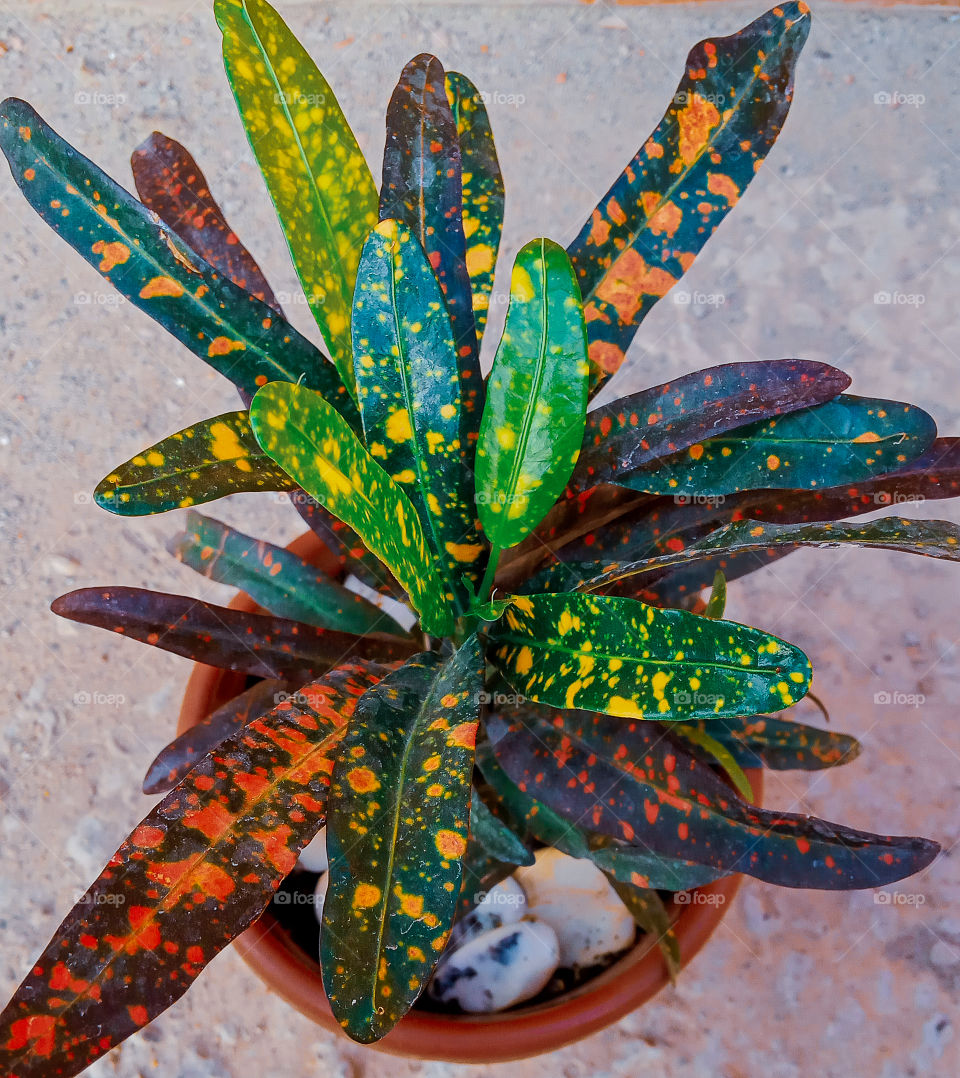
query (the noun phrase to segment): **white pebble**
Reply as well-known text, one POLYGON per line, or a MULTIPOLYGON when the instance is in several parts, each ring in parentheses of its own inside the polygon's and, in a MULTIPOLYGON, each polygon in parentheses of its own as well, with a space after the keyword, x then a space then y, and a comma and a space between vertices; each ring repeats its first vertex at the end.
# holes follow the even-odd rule
POLYGON ((534 865, 517 869, 515 876, 527 895, 527 914, 550 925, 559 939, 561 967, 577 970, 601 964, 631 946, 636 936, 636 923, 605 876, 590 860, 572 858, 552 848, 538 850, 534 865))
POLYGON ((305 870, 313 872, 325 872, 328 867, 328 860, 326 848, 326 829, 322 828, 317 834, 300 853, 297 866, 305 870))
POLYGON ((549 925, 536 920, 525 920, 488 931, 443 956, 428 989, 432 998, 445 1003, 456 1003, 467 1013, 489 1013, 499 1011, 537 995, 549 981, 559 964, 559 947, 556 934, 549 925))
POLYGON ((523 889, 514 878, 509 877, 490 888, 472 910, 454 925, 451 935, 450 946, 459 946, 487 931, 520 921, 526 912, 527 899, 523 889))

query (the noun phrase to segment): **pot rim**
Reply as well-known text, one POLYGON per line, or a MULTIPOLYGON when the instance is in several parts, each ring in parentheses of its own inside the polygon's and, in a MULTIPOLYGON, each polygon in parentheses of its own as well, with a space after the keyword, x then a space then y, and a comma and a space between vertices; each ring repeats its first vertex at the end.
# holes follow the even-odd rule
MULTIPOLYGON (((671 980, 664 960, 654 940, 646 939, 595 978, 556 999, 513 1010, 486 1015, 450 1015, 412 1009, 392 1032, 370 1048, 391 1055, 460 1063, 506 1062, 531 1057, 573 1043, 614 1023, 656 995, 671 980)), ((269 909, 233 943, 244 960, 269 987, 306 1017, 347 1039, 332 1013, 323 990, 319 963, 295 944, 269 909)), ((681 906, 673 926, 679 946, 681 969, 685 968, 719 926, 742 883, 742 875, 733 875, 690 891, 691 901, 681 906)), ((176 731, 180 734, 242 690, 246 675, 195 662, 187 683, 176 731)), ((310 561, 321 560, 326 552, 319 538, 309 531, 288 544, 289 551, 310 561)), ((230 608, 254 612, 260 609, 245 593, 239 592, 229 604, 230 608)), ((763 791, 763 776, 759 768, 747 771, 759 804, 763 791)))

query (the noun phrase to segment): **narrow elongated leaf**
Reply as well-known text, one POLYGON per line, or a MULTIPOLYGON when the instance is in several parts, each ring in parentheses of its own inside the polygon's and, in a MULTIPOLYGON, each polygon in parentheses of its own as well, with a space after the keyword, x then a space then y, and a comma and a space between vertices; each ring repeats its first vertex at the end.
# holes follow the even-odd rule
POLYGON ((350 336, 350 308, 357 267, 364 238, 377 219, 377 191, 365 159, 330 87, 310 57, 274 9, 264 0, 215 0, 214 11, 223 35, 223 61, 248 138, 275 206, 290 252, 313 314, 347 387, 354 388, 350 336))
POLYGON ((461 612, 467 608, 482 571, 483 546, 478 533, 474 500, 473 451, 462 438, 462 399, 465 385, 442 292, 418 240, 405 223, 388 219, 379 223, 366 242, 360 264, 353 313, 353 342, 358 396, 368 451, 407 493, 420 518, 438 570, 461 612))
POLYGON ((589 369, 586 358, 586 338, 577 283, 563 248, 543 237, 526 244, 517 255, 512 274, 510 301, 504 330, 490 374, 477 451, 477 500, 482 526, 495 550, 517 545, 541 521, 567 483, 580 450, 584 429, 589 369))
POLYGON ((332 580, 326 573, 281 547, 254 539, 219 522, 192 511, 187 514, 185 529, 171 540, 169 548, 178 559, 208 578, 239 588, 272 614, 311 625, 359 635, 374 632, 384 632, 404 636, 406 632, 391 616, 365 599, 332 580))
POLYGON ((535 786, 522 791, 500 766, 489 740, 483 739, 477 745, 477 762, 486 780, 498 794, 518 832, 527 840, 535 839, 572 857, 591 860, 611 878, 633 886, 676 891, 689 889, 716 880, 720 874, 707 867, 688 860, 671 859, 653 851, 594 834, 556 812, 534 796, 535 786))
POLYGON ((672 728, 675 734, 701 751, 706 761, 713 765, 719 765, 740 795, 748 801, 754 801, 753 791, 748 777, 744 773, 735 757, 726 746, 707 731, 705 723, 696 724, 676 723, 672 728))
POLYGON ((221 607, 189 597, 127 587, 82 588, 59 597, 50 605, 53 612, 68 619, 110 630, 196 661, 261 677, 304 681, 351 659, 403 660, 415 651, 410 640, 378 633, 359 637, 290 620, 221 607))
POLYGON ((478 844, 488 856, 499 861, 515 865, 528 866, 534 863, 534 855, 514 832, 493 813, 474 789, 471 799, 470 824, 470 841, 478 844))
POLYGON ((462 166, 462 205, 463 227, 466 243, 466 264, 471 283, 472 301, 478 349, 486 322, 502 228, 505 198, 504 185, 488 115, 480 92, 466 76, 456 72, 446 72, 445 87, 458 135, 462 166))
POLYGON ((693 445, 682 453, 660 459, 651 466, 617 473, 616 483, 655 494, 698 496, 725 495, 744 490, 778 488, 805 489, 861 482, 902 467, 929 450, 936 433, 934 421, 924 410, 899 402, 843 395, 826 403, 738 429, 693 445))
POLYGON ((792 100, 794 66, 810 29, 809 8, 800 0, 788 0, 729 37, 707 39, 694 46, 687 58, 686 70, 663 118, 603 198, 568 249, 577 271, 586 307, 594 387, 600 387, 619 367, 639 324, 653 306, 689 268, 701 248, 739 198, 778 137, 792 100))
POLYGON ((295 489, 295 483, 260 447, 253 434, 246 410, 221 414, 192 425, 165 438, 117 467, 99 483, 94 492, 94 499, 99 506, 121 516, 149 515, 212 501, 231 494, 246 491, 286 491, 295 489))
POLYGON ((379 218, 402 220, 418 238, 435 272, 445 298, 464 378, 462 439, 465 445, 476 432, 483 406, 483 388, 475 328, 470 278, 467 267, 462 208, 461 153, 456 124, 445 89, 445 73, 438 58, 422 53, 406 64, 388 105, 379 210, 379 218))
MULTIPOLYGON (((902 551, 952 561, 960 561, 960 527, 952 522, 932 520, 914 520, 898 517, 885 517, 863 523, 837 522, 791 524, 768 524, 751 520, 738 521, 719 528, 682 550, 635 562, 596 564, 599 571, 578 585, 578 590, 593 591, 625 578, 720 554, 736 555, 750 552, 760 553, 780 545, 829 547, 849 543, 859 546, 902 551)), ((578 563, 582 572, 586 569, 583 563, 578 563)))
POLYGON ((884 837, 854 830, 805 815, 761 809, 742 800, 714 771, 667 737, 657 723, 625 722, 608 716, 578 712, 574 716, 564 715, 561 726, 542 719, 487 725, 499 763, 521 788, 532 788, 557 811, 574 820, 588 819, 592 828, 619 838, 638 836, 653 849, 671 857, 686 857, 724 872, 741 872, 784 886, 830 889, 853 889, 880 886, 906 877, 929 865, 941 847, 936 842, 916 837, 884 837))
POLYGON ((289 694, 286 688, 290 683, 275 679, 256 681, 252 686, 212 712, 164 747, 147 769, 142 786, 143 793, 149 795, 167 792, 183 779, 202 757, 244 726, 270 711, 289 694))
POLYGON ((608 880, 643 932, 653 937, 664 955, 671 981, 675 981, 681 965, 679 943, 672 926, 670 915, 657 891, 621 882, 613 873, 607 873, 608 880))
POLYGON ((796 523, 810 521, 834 520, 901 505, 960 496, 960 438, 936 438, 927 451, 902 468, 866 481, 814 491, 794 491, 760 492, 755 495, 744 495, 743 511, 753 518, 774 523, 796 523))
POLYGON ((599 482, 614 482, 618 473, 626 473, 737 428, 829 401, 844 391, 851 382, 849 375, 824 363, 792 359, 724 364, 687 375, 621 399, 589 412, 581 454, 571 484, 576 489, 587 489, 599 482))
POLYGON ((172 138, 155 131, 131 155, 131 165, 138 194, 144 205, 154 212, 196 253, 225 277, 269 306, 281 317, 282 312, 274 294, 253 256, 238 240, 211 193, 204 174, 186 148, 172 138))
POLYGON ((353 423, 358 423, 357 413, 333 365, 308 341, 265 304, 205 263, 171 230, 100 169, 61 139, 27 103, 10 97, 0 107, 0 144, 17 183, 37 213, 115 288, 134 305, 147 313, 196 355, 236 384, 248 399, 268 380, 301 380, 322 394, 353 423))
POLYGON ((203 760, 137 826, 58 930, 0 1017, 0 1073, 21 1078, 71 1078, 175 1002, 216 954, 257 919, 305 846, 324 823, 333 752, 357 695, 349 678, 333 676, 304 687, 295 703, 289 700, 242 729, 203 760))
POLYGON ((709 733, 726 746, 737 761, 744 767, 764 767, 774 770, 819 770, 848 763, 858 757, 861 751, 861 744, 851 736, 769 716, 752 716, 743 718, 725 719, 709 723, 709 733))
POLYGON ((797 648, 763 631, 734 623, 700 617, 681 610, 659 609, 621 597, 572 594, 518 596, 492 633, 495 661, 506 680, 528 699, 561 708, 585 708, 631 718, 649 717, 667 721, 740 715, 752 711, 777 711, 789 706, 806 694, 812 672, 808 658, 797 648))
POLYGON ((447 635, 452 627, 452 596, 446 593, 434 567, 416 511, 401 487, 373 459, 337 412, 318 394, 299 386, 275 382, 263 388, 251 404, 251 425, 262 448, 312 496, 359 534, 368 548, 390 568, 420 615, 424 630, 438 636, 447 635))
POLYGON ((435 652, 418 655, 362 697, 334 765, 327 836, 330 876, 321 932, 321 961, 325 990, 336 1018, 352 1038, 368 1044, 386 1034, 415 1002, 439 958, 453 922, 459 894, 462 858, 467 845, 473 763, 483 675, 483 655, 476 637, 472 638, 445 663, 435 652))
POLYGON ((707 603, 704 616, 715 619, 722 619, 725 611, 727 595, 726 586, 726 579, 722 571, 718 569, 715 573, 710 598, 707 603))

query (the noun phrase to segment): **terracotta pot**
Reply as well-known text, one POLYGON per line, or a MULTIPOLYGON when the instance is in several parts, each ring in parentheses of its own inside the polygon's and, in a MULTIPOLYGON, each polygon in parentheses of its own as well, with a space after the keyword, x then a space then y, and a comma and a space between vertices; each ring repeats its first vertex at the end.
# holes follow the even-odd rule
MULTIPOLYGON (((378 1051, 408 1057, 466 1063, 506 1062, 552 1051, 610 1025, 652 998, 670 979, 656 944, 644 942, 587 984, 555 1000, 488 1016, 439 1014, 413 1010, 375 1047, 378 1051)), ((299 1011, 327 1029, 345 1037, 332 1014, 323 989, 319 962, 297 946, 269 910, 234 942, 241 956, 268 985, 299 1011)), ((718 927, 740 885, 741 876, 732 876, 696 890, 690 903, 675 907, 675 926, 683 966, 687 965, 718 927)), ((243 689, 247 676, 196 663, 186 686, 177 732, 183 732, 243 689)), ((323 546, 311 532, 288 544, 291 551, 315 563, 325 561, 323 546)), ((231 608, 253 611, 260 609, 242 592, 230 604, 231 608)), ((759 802, 762 795, 762 772, 752 769, 748 774, 759 802)))

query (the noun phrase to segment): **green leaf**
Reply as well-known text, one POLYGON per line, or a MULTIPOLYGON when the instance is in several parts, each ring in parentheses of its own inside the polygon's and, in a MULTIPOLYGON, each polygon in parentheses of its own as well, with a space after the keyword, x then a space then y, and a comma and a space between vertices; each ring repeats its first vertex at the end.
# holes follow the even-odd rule
POLYGON ((461 861, 467 846, 474 753, 484 662, 477 638, 472 636, 454 656, 443 662, 435 652, 418 655, 361 697, 335 761, 329 798, 327 844, 330 866, 330 884, 323 912, 321 952, 324 986, 334 1015, 350 1036, 366 1044, 381 1038, 400 1020, 420 994, 441 954, 455 915, 461 882, 461 861))
POLYGON ((424 630, 436 636, 449 635, 453 627, 452 602, 434 568, 419 519, 406 493, 372 458, 340 415, 316 392, 287 383, 273 383, 264 387, 250 404, 251 425, 262 448, 310 494, 358 533, 368 548, 389 567, 419 613, 424 630))
POLYGON ((726 773, 739 793, 748 801, 753 801, 753 790, 750 782, 732 753, 723 743, 709 734, 703 724, 696 725, 678 723, 671 726, 674 731, 692 744, 699 748, 716 762, 726 773))
POLYGON ((622 563, 593 563, 601 571, 592 576, 590 563, 577 563, 577 572, 585 577, 578 586, 579 590, 592 591, 626 578, 711 557, 741 555, 750 552, 760 553, 783 545, 793 548, 800 546, 830 547, 848 543, 860 546, 901 551, 952 561, 960 561, 960 526, 948 521, 918 520, 891 516, 860 523, 839 521, 822 523, 768 524, 752 520, 736 521, 717 529, 683 549, 636 562, 622 563))
POLYGON ((621 366, 627 348, 644 316, 689 268, 697 254, 745 190, 779 134, 792 100, 794 67, 810 28, 809 8, 800 0, 788 0, 730 36, 705 40, 694 46, 687 58, 685 73, 660 124, 643 144, 599 204, 568 249, 580 280, 587 317, 594 388, 598 388, 621 366))
POLYGON ((510 300, 505 327, 489 378, 477 452, 477 502, 483 528, 496 551, 522 542, 545 515, 567 483, 580 450, 585 423, 588 373, 585 330, 577 283, 564 249, 543 237, 526 244, 517 255, 512 274, 510 300))
POLYGON ((673 929, 669 913, 657 891, 622 882, 612 873, 607 872, 607 878, 621 900, 630 912, 639 927, 656 941, 664 957, 671 981, 675 981, 681 965, 679 943, 673 929))
POLYGON ((384 220, 369 234, 361 259, 354 302, 353 341, 357 389, 368 451, 407 493, 419 516, 446 592, 454 597, 459 612, 466 610, 479 579, 484 548, 477 531, 471 449, 467 446, 462 418, 463 379, 442 291, 417 238, 402 221, 384 220))
POLYGON ((658 609, 630 599, 576 593, 517 596, 505 615, 506 626, 492 630, 495 660, 503 676, 527 699, 563 708, 583 708, 625 717, 668 721, 741 715, 753 711, 776 711, 790 706, 807 692, 811 675, 810 662, 799 649, 757 629, 727 621, 712 620, 674 609, 658 609))
POLYGON ((212 501, 234 493, 248 491, 290 491, 297 485, 259 446, 252 432, 247 410, 222 414, 192 425, 143 450, 130 460, 116 467, 95 489, 94 500, 102 508, 121 516, 149 515, 212 501))
POLYGON ((520 835, 528 841, 537 840, 575 858, 591 860, 612 879, 637 887, 675 891, 686 890, 720 878, 717 872, 691 861, 672 859, 637 846, 631 846, 588 831, 589 815, 579 824, 565 818, 532 795, 528 786, 521 790, 498 763, 492 746, 486 738, 477 744, 477 763, 485 779, 496 792, 520 835))
POLYGON ((350 309, 355 278, 363 241, 377 219, 378 197, 374 181, 355 138, 330 87, 310 57, 274 9, 264 0, 216 0, 214 9, 223 37, 223 62, 252 148, 275 206, 296 268, 312 311, 345 384, 353 391, 353 368, 350 337, 350 309))
POLYGON ((725 719, 710 723, 710 733, 723 744, 743 767, 763 767, 773 770, 819 770, 848 763, 860 756, 861 746, 855 737, 769 716, 760 715, 748 717, 725 719))
POLYGON ((860 482, 899 469, 927 451, 937 433, 933 419, 923 410, 900 402, 844 395, 823 404, 746 426, 689 447, 686 451, 659 460, 647 467, 616 473, 615 483, 654 494, 704 497, 730 494, 744 490, 782 488, 810 490, 860 482))
POLYGON ((560 725, 542 718, 486 725, 499 763, 518 785, 536 786, 538 796, 569 820, 589 819, 593 829, 617 838, 640 838, 651 851, 673 858, 690 858, 722 873, 741 872, 783 886, 842 890, 874 887, 900 880, 926 867, 941 849, 936 842, 917 837, 883 836, 857 831, 803 814, 762 809, 743 801, 718 774, 666 734, 658 722, 627 722, 605 715, 579 711, 564 714, 560 725))
POLYGON ((436 56, 420 53, 405 66, 388 105, 379 210, 379 218, 401 220, 413 231, 423 248, 442 288, 464 377, 462 440, 467 443, 467 432, 474 437, 482 409, 484 387, 480 367, 463 223, 461 156, 457 127, 445 90, 445 71, 436 56))
POLYGON ((726 579, 722 571, 718 569, 715 573, 713 583, 711 595, 703 615, 713 619, 722 619, 725 610, 727 593, 726 588, 726 579))
POLYGON ((385 632, 403 636, 407 633, 391 616, 367 600, 332 580, 324 572, 283 548, 249 536, 191 510, 187 515, 184 530, 171 541, 168 548, 181 561, 208 578, 241 589, 270 613, 316 626, 361 635, 373 632, 385 632))
POLYGON ((515 833, 490 810, 475 789, 472 794, 470 817, 470 842, 476 842, 487 856, 501 862, 515 865, 528 866, 533 864, 535 859, 533 854, 515 833))
POLYGON ((273 310, 200 259, 178 236, 106 174, 61 139, 27 103, 11 98, 0 105, 0 144, 15 179, 29 202, 44 220, 130 302, 153 318, 192 352, 235 383, 248 400, 264 382, 273 380, 302 381, 321 393, 353 423, 359 422, 355 409, 332 363, 273 310))
POLYGON ((462 205, 463 226, 466 242, 466 265, 470 278, 478 349, 487 317, 501 235, 505 200, 504 185, 488 115, 479 91, 467 77, 457 72, 447 72, 445 79, 446 92, 458 133, 462 163, 462 205))

